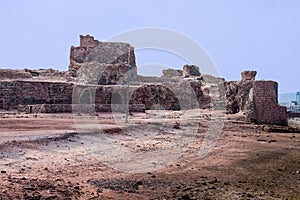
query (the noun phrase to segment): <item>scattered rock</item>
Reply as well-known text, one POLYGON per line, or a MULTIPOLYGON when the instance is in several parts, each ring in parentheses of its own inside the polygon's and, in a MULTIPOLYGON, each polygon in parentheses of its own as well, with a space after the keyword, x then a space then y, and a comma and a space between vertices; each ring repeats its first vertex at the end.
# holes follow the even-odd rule
POLYGON ((178 122, 176 122, 173 126, 174 129, 179 129, 180 127, 180 123, 178 122))
POLYGON ((215 190, 218 189, 214 186, 213 186, 207 189, 213 190, 215 190))
POLYGON ((183 200, 191 200, 190 196, 187 194, 184 195, 180 198, 183 200))
POLYGON ((103 133, 108 134, 119 134, 123 133, 123 130, 120 128, 111 128, 109 129, 105 129, 104 128, 103 133))
POLYGON ((276 140, 270 140, 267 142, 272 143, 274 143, 278 141, 276 140))

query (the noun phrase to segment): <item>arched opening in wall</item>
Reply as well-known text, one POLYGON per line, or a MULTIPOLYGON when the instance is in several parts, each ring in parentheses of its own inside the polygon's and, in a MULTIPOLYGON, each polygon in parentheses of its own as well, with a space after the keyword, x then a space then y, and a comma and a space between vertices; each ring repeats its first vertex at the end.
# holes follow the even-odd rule
POLYGON ((112 103, 110 104, 122 104, 122 98, 120 94, 118 93, 113 93, 111 96, 110 102, 112 103))
POLYGON ((32 106, 29 106, 29 114, 33 113, 33 109, 32 106))
POLYGON ((236 101, 232 106, 233 114, 239 113, 240 110, 239 105, 236 101))
POLYGON ((148 86, 143 86, 134 91, 130 98, 129 104, 144 104, 146 110, 180 110, 181 108, 179 100, 174 92, 171 91, 168 87, 159 85, 160 86, 154 85, 146 85, 148 86))

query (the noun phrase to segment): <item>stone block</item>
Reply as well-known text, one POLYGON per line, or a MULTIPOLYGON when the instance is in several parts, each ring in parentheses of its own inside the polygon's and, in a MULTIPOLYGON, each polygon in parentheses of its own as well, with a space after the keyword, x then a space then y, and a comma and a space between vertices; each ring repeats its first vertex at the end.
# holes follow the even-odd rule
POLYGON ((199 71, 199 67, 194 65, 184 65, 183 68, 183 74, 185 77, 194 76, 199 76, 201 75, 199 71))
POLYGON ((257 72, 255 71, 244 71, 241 73, 242 77, 242 81, 254 81, 257 74, 257 72))

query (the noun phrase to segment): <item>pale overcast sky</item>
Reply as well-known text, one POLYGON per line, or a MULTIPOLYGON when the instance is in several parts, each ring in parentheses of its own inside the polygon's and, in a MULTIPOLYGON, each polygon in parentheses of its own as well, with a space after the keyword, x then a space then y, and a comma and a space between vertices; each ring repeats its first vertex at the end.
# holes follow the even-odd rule
MULTIPOLYGON (((245 69, 253 69, 258 71, 257 79, 269 79, 279 81, 281 93, 300 91, 299 77, 300 55, 300 0, 196 0, 192 1, 156 0, 147 1, 137 0, 86 0, 82 1, 76 0, 0 0, 0 22, 1 26, 0 39, 1 43, 0 54, 0 68, 52 68, 66 71, 69 63, 69 50, 71 45, 78 46, 80 34, 90 34, 101 40, 105 40, 118 33, 133 29, 145 27, 156 27, 165 28, 177 31, 193 39, 205 49, 217 66, 221 76, 229 80, 240 80, 240 72, 245 69)), ((170 55, 149 52, 147 58, 147 51, 144 54, 137 52, 137 61, 139 65, 154 62, 178 68, 182 68, 183 61, 170 55)))

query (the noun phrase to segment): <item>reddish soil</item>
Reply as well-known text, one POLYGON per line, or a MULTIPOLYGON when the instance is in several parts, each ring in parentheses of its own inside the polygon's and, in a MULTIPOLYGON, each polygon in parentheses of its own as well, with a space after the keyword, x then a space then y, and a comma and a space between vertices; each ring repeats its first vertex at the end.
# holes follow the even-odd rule
MULTIPOLYGON (((222 134, 217 143, 206 157, 200 158, 187 151, 166 167, 153 171, 138 173, 128 173, 117 170, 104 164, 88 151, 86 141, 81 139, 83 133, 79 133, 71 116, 64 115, 58 116, 44 115, 37 118, 15 118, 17 117, 0 119, 0 199, 111 199, 246 199, 300 199, 300 133, 283 133, 275 132, 269 133, 261 131, 261 126, 229 120, 225 120, 225 125, 222 134)), ((113 123, 112 117, 106 114, 99 114, 97 120, 106 134, 125 139, 129 136, 113 123)), ((169 119, 162 124, 154 120, 156 125, 166 127, 164 131, 182 131, 178 125, 176 119, 169 119)), ((147 128, 143 123, 150 123, 143 114, 137 114, 130 119, 135 121, 133 127, 137 126, 147 132, 147 128)), ((137 143, 124 143, 131 148, 136 148, 137 143)), ((202 120, 200 129, 205 131, 206 123, 202 120)), ((189 127, 193 129, 193 123, 189 127)))

